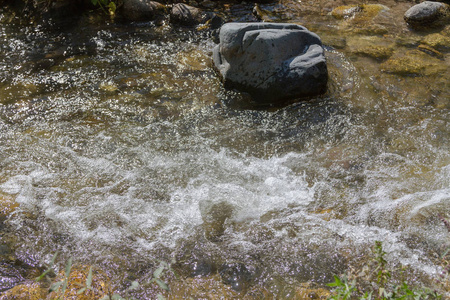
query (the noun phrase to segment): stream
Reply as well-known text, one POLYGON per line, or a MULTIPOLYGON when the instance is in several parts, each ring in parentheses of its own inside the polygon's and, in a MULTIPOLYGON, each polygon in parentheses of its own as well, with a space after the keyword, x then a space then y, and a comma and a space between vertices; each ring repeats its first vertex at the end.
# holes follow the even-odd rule
MULTIPOLYGON (((410 2, 384 1, 389 10, 339 20, 329 14, 336 4, 325 1, 284 1, 261 5, 269 21, 298 23, 317 33, 324 42, 330 78, 326 95, 280 107, 257 109, 240 105, 246 96, 224 89, 210 62, 214 44, 211 32, 148 22, 134 23, 110 19, 91 12, 59 22, 51 21, 37 25, 23 23, 9 13, 0 9, 0 202, 10 203, 10 210, 2 212, 0 292, 36 276, 58 251, 57 268, 62 270, 69 257, 79 264, 96 266, 108 275, 116 291, 125 291, 132 281, 149 282, 160 261, 172 262, 178 277, 167 275, 166 280, 172 286, 188 285, 193 296, 208 279, 209 288, 220 297, 222 287, 238 298, 263 299, 260 293, 278 299, 289 299, 301 284, 323 289, 338 274, 367 265, 375 241, 381 241, 391 268, 406 267, 406 278, 419 285, 431 285, 443 270, 440 255, 450 246, 450 235, 440 218, 450 218, 450 47, 431 38, 450 39, 450 26, 431 32, 417 32, 407 27, 402 18, 410 2), (436 52, 425 51, 421 45, 434 48, 436 52)), ((219 4, 214 9, 228 21, 254 21, 253 4, 219 4)), ((158 288, 143 285, 131 294, 137 299, 152 299, 158 288)))

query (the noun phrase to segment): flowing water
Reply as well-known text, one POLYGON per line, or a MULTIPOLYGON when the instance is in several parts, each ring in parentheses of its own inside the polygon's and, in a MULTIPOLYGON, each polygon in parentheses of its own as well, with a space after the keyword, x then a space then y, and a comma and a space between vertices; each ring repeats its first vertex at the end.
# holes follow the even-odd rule
MULTIPOLYGON (((288 298, 290 289, 308 281, 321 287, 332 280, 332 275, 344 273, 350 264, 356 268, 367 262, 374 241, 382 241, 390 266, 407 266, 409 279, 428 285, 442 271, 438 255, 449 245, 449 234, 438 216, 450 218, 450 146, 449 59, 448 48, 440 48, 440 58, 416 49, 421 40, 434 33, 415 33, 407 28, 395 11, 381 17, 392 18, 388 33, 348 31, 359 27, 348 20, 339 21, 326 14, 296 2, 290 5, 261 6, 273 12, 275 19, 303 24, 318 33, 325 42, 330 75, 329 91, 323 96, 278 108, 252 109, 238 104, 244 97, 238 93, 224 90, 210 64, 210 54, 215 44, 207 32, 141 23, 110 22, 91 13, 65 22, 36 25, 20 24, 5 11, 0 16, 0 200, 14 202, 18 207, 4 218, 2 256, 14 256, 13 263, 2 260, 2 291, 27 278, 26 270, 49 262, 55 252, 60 253, 61 265, 70 257, 80 263, 98 266, 112 278, 119 291, 133 280, 148 281, 159 260, 176 261, 175 266, 183 278, 219 275, 226 285, 242 293, 257 285, 282 298, 288 298), (402 74, 389 59, 398 57, 402 64, 412 55, 421 58, 425 67, 402 74), (391 56, 378 58, 359 49, 365 45, 386 46, 391 56)), ((235 20, 251 19, 251 6, 226 6, 235 20)), ((144 288, 134 294, 141 300, 150 296, 144 288)))

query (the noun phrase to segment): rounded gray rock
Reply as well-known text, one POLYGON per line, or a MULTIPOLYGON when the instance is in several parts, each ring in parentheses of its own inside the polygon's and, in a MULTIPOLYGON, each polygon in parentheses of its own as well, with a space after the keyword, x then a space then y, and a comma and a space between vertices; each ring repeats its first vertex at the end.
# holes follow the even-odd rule
POLYGON ((406 11, 404 15, 404 20, 412 26, 424 26, 442 23, 443 21, 448 20, 449 15, 450 11, 450 5, 440 2, 425 1, 419 4, 415 5, 406 11))
POLYGON ((319 37, 302 26, 294 24, 272 23, 227 23, 221 27, 219 35, 219 44, 214 48, 213 57, 214 64, 222 79, 226 88, 233 88, 250 94, 255 103, 262 105, 276 104, 290 99, 317 95, 325 92, 328 78, 327 66, 321 41, 319 37))

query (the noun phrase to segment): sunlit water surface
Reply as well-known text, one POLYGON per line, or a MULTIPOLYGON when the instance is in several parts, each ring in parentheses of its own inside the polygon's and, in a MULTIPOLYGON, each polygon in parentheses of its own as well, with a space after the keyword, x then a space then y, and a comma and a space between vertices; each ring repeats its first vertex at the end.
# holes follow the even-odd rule
MULTIPOLYGON (((426 283, 441 271, 437 257, 449 242, 449 235, 438 216, 450 217, 450 135, 448 94, 433 93, 430 100, 416 101, 413 92, 418 82, 436 82, 439 77, 448 83, 448 72, 430 78, 402 77, 378 74, 378 63, 365 58, 353 59, 345 51, 327 47, 330 76, 329 92, 321 97, 275 109, 245 109, 236 104, 243 96, 223 89, 210 64, 210 54, 214 45, 208 33, 142 24, 110 23, 85 16, 61 27, 16 25, 4 15, 0 30, 0 195, 11 197, 20 205, 7 221, 7 232, 14 237, 14 251, 18 259, 31 266, 39 266, 59 251, 62 262, 72 256, 76 262, 99 265, 120 285, 135 279, 148 280, 158 260, 170 261, 174 257, 185 276, 206 275, 225 266, 244 266, 244 276, 228 283, 238 290, 244 284, 263 285, 281 279, 286 286, 310 281, 323 285, 352 265, 364 264, 375 241, 382 241, 390 264, 409 266, 413 277, 426 283)), ((7 276, 3 278, 4 289, 12 285, 7 276)), ((326 28, 318 23, 314 25, 326 35, 326 28)))

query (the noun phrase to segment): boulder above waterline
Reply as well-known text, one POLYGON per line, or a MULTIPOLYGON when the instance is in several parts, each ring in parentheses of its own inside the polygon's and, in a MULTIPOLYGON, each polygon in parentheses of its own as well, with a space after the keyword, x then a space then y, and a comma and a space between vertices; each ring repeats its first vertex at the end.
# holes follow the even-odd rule
POLYGON ((272 23, 227 23, 221 27, 219 35, 219 44, 214 48, 213 55, 214 64, 223 80, 225 88, 233 88, 250 94, 257 105, 263 105, 276 104, 290 99, 317 95, 323 93, 326 89, 328 76, 325 56, 321 41, 319 37, 302 26, 294 24, 272 23))
POLYGON ((407 23, 413 27, 419 27, 440 25, 443 23, 448 22, 450 15, 450 5, 440 2, 425 1, 419 4, 415 5, 406 11, 404 15, 404 19, 407 23))

